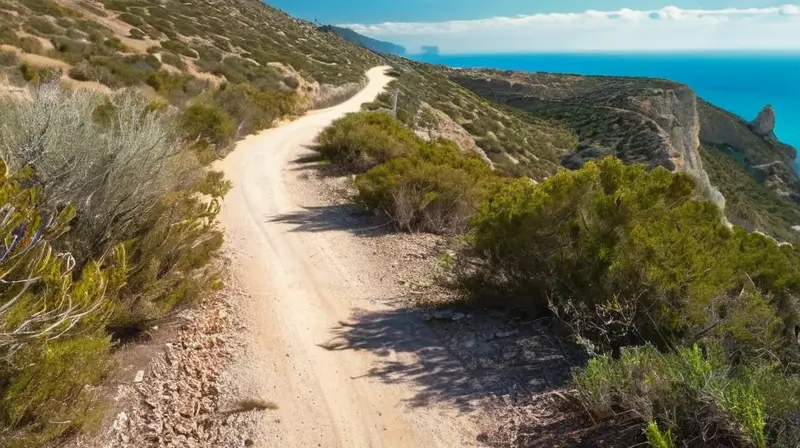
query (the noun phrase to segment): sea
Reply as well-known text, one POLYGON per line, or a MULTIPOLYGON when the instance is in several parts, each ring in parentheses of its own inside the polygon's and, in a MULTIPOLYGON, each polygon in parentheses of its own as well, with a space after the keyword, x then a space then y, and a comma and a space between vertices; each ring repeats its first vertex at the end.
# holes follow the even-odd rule
POLYGON ((491 68, 512 70, 590 75, 634 76, 664 78, 685 84, 693 88, 700 97, 749 121, 753 119, 765 105, 772 104, 776 113, 776 135, 784 142, 800 149, 800 53, 772 53, 719 52, 715 53, 630 53, 608 54, 587 53, 553 54, 487 54, 465 55, 424 55, 412 56, 418 61, 464 68, 491 68))

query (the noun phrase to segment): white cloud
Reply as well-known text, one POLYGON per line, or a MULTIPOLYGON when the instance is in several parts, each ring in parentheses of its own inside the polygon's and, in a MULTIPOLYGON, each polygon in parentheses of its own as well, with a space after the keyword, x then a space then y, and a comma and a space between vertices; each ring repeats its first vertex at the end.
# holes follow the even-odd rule
POLYGON ((438 22, 390 22, 375 24, 350 24, 342 25, 369 36, 388 40, 405 45, 412 51, 427 45, 438 45, 442 52, 457 53, 539 51, 691 50, 708 49, 774 49, 779 50, 800 49, 800 5, 787 4, 782 6, 758 8, 686 9, 670 6, 657 10, 635 10, 626 8, 615 11, 602 11, 590 10, 580 13, 544 13, 511 17, 495 17, 473 20, 458 20, 438 22))

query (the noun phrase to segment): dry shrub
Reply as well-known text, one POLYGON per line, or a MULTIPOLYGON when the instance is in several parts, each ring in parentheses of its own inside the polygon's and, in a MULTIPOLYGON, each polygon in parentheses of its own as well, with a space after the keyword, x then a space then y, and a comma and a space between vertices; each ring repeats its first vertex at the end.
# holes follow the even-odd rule
POLYGON ((98 122, 94 115, 105 99, 102 95, 83 90, 71 93, 62 89, 53 82, 33 88, 30 95, 16 98, 2 112, 3 140, 0 150, 13 172, 30 166, 34 171, 36 184, 41 186, 45 205, 52 210, 67 204, 74 204, 78 219, 73 223, 70 239, 75 256, 81 261, 103 254, 120 236, 129 235, 135 227, 137 218, 148 212, 162 195, 175 187, 175 154, 179 146, 174 114, 167 111, 152 111, 150 102, 131 91, 123 91, 110 98, 111 109, 110 120, 98 122))

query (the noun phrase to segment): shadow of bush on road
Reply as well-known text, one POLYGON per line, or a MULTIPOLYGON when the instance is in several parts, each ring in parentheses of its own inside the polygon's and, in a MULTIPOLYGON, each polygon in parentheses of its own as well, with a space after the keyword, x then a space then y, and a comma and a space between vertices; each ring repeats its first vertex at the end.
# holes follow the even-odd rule
POLYGON ((329 350, 367 350, 382 358, 381 362, 363 375, 389 383, 408 383, 417 393, 409 401, 410 406, 425 406, 438 402, 447 402, 462 411, 470 411, 484 398, 515 393, 537 394, 563 387, 569 379, 570 368, 577 362, 564 342, 547 334, 548 330, 535 323, 521 321, 499 313, 480 313, 470 314, 449 310, 421 311, 410 308, 377 312, 361 312, 354 314, 350 322, 342 322, 332 330, 333 338, 321 346, 329 350))
POLYGON ((337 204, 332 205, 305 207, 298 211, 266 217, 268 221, 273 222, 294 225, 290 232, 295 233, 337 231, 347 231, 359 237, 375 237, 395 232, 393 227, 384 220, 379 219, 366 212, 356 204, 337 204))

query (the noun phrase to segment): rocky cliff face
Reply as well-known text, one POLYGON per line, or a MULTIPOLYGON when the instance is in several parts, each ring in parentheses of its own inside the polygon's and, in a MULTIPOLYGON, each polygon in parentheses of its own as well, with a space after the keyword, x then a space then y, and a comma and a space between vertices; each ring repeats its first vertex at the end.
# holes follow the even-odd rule
POLYGON ((725 200, 721 193, 712 185, 706 172, 699 152, 700 142, 700 120, 697 107, 697 98, 694 92, 687 87, 669 89, 653 89, 648 94, 629 98, 632 109, 642 114, 647 119, 653 120, 657 125, 665 150, 669 155, 676 169, 685 172, 695 178, 699 189, 711 200, 724 210, 725 200))

